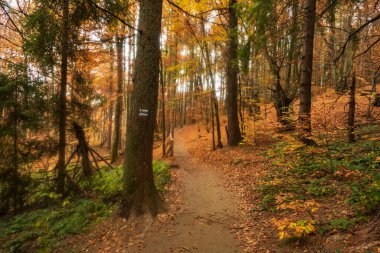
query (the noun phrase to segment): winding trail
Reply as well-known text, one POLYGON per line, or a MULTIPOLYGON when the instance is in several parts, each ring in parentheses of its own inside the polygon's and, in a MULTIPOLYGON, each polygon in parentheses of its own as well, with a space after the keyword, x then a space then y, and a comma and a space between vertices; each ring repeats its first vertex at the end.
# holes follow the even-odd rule
POLYGON ((175 217, 173 221, 155 231, 148 232, 144 241, 145 246, 140 252, 150 253, 169 252, 242 252, 242 248, 239 248, 231 232, 228 228, 231 224, 238 221, 238 214, 234 200, 232 195, 226 191, 223 186, 223 182, 216 170, 212 168, 208 168, 196 162, 189 153, 184 142, 180 137, 176 137, 174 150, 175 160, 175 164, 178 165, 183 181, 183 200, 184 210, 175 217))

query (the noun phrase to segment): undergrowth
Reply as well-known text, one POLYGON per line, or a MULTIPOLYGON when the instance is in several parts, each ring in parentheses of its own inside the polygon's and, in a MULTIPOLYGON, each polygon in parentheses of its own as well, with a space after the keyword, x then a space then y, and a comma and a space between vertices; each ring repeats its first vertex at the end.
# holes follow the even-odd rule
MULTIPOLYGON (((0 219, 0 252, 51 252, 54 248, 58 247, 60 242, 68 236, 82 233, 90 228, 94 224, 109 216, 116 207, 116 203, 119 201, 122 191, 122 182, 123 166, 122 165, 113 169, 103 168, 98 172, 95 171, 91 181, 81 181, 79 185, 85 194, 71 194, 63 200, 60 196, 52 191, 53 188, 49 185, 43 184, 37 184, 32 199, 33 203, 40 203, 36 206, 44 206, 44 208, 26 211, 20 214, 0 219)), ((159 192, 164 192, 165 186, 170 182, 171 178, 168 164, 160 161, 154 161, 153 166, 154 178, 156 187, 159 192)), ((33 179, 40 179, 49 176, 40 171, 31 175, 33 179)))
POLYGON ((110 214, 111 210, 106 204, 100 201, 87 199, 79 199, 63 206, 57 206, 50 208, 35 210, 21 214, 6 220, 0 221, 0 239, 3 243, 3 250, 11 252, 30 252, 33 248, 40 252, 45 252, 53 246, 56 246, 58 242, 68 235, 78 234, 84 231, 89 225, 97 222, 110 214))
POLYGON ((273 169, 270 174, 262 179, 258 188, 261 198, 260 209, 279 213, 282 219, 273 220, 274 225, 278 228, 280 239, 299 238, 318 232, 326 232, 334 230, 348 230, 351 225, 380 210, 380 144, 379 140, 380 132, 379 126, 364 127, 357 130, 358 141, 349 144, 343 140, 332 140, 318 139, 319 146, 306 146, 298 140, 296 136, 283 134, 276 136, 282 140, 276 143, 266 154, 272 164, 273 169), (339 210, 332 219, 320 212, 321 207, 325 210, 333 208, 339 210))

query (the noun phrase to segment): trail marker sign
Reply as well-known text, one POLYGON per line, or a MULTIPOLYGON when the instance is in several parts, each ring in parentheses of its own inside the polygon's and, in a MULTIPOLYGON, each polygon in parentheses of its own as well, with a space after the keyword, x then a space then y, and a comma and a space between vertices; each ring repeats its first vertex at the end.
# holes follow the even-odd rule
POLYGON ((148 117, 149 113, 150 112, 146 109, 139 109, 139 113, 138 116, 141 117, 148 117))

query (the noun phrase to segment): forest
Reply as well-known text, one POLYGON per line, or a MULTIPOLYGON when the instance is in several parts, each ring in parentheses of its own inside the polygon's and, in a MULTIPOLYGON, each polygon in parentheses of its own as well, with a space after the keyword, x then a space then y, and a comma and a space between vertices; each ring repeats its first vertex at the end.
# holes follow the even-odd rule
POLYGON ((30 0, 0 0, 0 252, 251 252, 380 253, 380 93, 376 85, 380 82, 380 0, 30 0))

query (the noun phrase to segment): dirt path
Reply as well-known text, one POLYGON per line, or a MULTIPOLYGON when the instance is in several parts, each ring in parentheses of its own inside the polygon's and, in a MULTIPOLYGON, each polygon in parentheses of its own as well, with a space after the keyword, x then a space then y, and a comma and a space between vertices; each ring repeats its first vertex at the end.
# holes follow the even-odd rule
POLYGON ((74 236, 65 242, 56 252, 95 252, 158 253, 196 252, 209 253, 219 253, 242 252, 234 238, 234 231, 230 229, 231 225, 241 222, 238 209, 233 195, 225 189, 223 182, 218 173, 218 168, 212 168, 202 165, 193 158, 186 149, 185 141, 176 136, 174 151, 174 164, 178 166, 175 173, 178 177, 171 194, 173 203, 170 204, 170 212, 161 214, 163 219, 158 218, 157 222, 150 223, 145 227, 141 224, 137 227, 117 215, 101 223, 90 233, 74 236), (174 210, 179 210, 177 214, 173 214, 174 210))
POLYGON ((140 252, 154 253, 163 252, 242 252, 234 239, 233 235, 228 227, 233 223, 237 222, 238 216, 234 202, 233 196, 224 189, 222 180, 214 169, 203 167, 194 160, 186 149, 184 141, 176 137, 175 146, 175 164, 179 166, 179 169, 183 179, 183 200, 184 210, 174 218, 174 220, 168 224, 148 233, 144 241, 145 246, 140 252))

